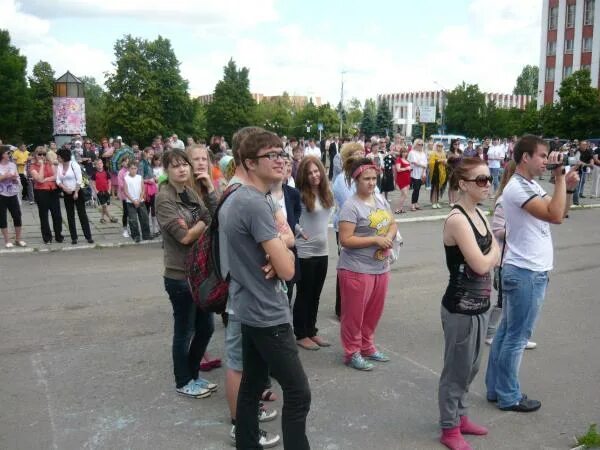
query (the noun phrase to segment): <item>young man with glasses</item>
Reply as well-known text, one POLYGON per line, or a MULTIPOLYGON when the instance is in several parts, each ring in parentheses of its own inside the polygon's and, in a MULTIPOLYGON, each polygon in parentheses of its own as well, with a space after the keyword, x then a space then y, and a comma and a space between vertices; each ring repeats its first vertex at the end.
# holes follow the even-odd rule
POLYGON ((486 376, 487 396, 488 401, 497 403, 498 408, 505 411, 534 412, 542 406, 540 401, 527 398, 521 391, 518 374, 524 349, 533 332, 539 312, 544 300, 549 271, 553 269, 553 247, 549 223, 560 224, 570 203, 572 193, 579 181, 577 171, 570 171, 566 176, 562 163, 561 155, 557 152, 548 152, 548 144, 538 136, 526 135, 517 142, 514 148, 514 159, 517 165, 515 173, 503 190, 503 203, 506 225, 506 252, 503 259, 502 272, 503 315, 492 344, 486 376), (551 167, 555 182, 553 197, 549 196, 534 179, 544 173, 547 164, 551 167))
POLYGON ((294 255, 287 247, 276 225, 275 218, 275 205, 266 196, 272 184, 281 180, 284 175, 285 157, 282 140, 273 133, 262 131, 250 135, 243 140, 240 150, 240 160, 246 171, 246 182, 227 201, 228 210, 232 212, 220 225, 227 238, 227 260, 238 263, 229 267, 230 283, 229 305, 241 323, 243 372, 237 403, 236 422, 236 445, 238 449, 261 448, 259 442, 260 436, 257 413, 261 395, 270 375, 281 384, 284 395, 282 426, 285 449, 309 449, 309 444, 306 435, 306 419, 310 406, 310 388, 300 360, 291 324, 292 320, 287 297, 285 281, 293 279, 295 267, 294 255), (275 277, 265 276, 264 265, 271 264, 275 277))

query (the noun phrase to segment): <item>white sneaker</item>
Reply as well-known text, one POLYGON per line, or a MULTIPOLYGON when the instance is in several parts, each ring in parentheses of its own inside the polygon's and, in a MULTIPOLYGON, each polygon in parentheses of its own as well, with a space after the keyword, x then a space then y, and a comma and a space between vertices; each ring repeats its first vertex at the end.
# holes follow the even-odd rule
POLYGON ((181 395, 193 398, 203 398, 207 397, 211 395, 211 390, 201 387, 196 381, 192 379, 184 386, 180 388, 176 388, 176 392, 181 395))
POLYGON ((535 349, 537 347, 537 343, 536 342, 528 341, 525 347, 525 349, 535 349))
POLYGON ((491 338, 487 338, 486 337, 485 342, 487 345, 492 345, 493 341, 493 337, 489 337, 491 338))
MULTIPOLYGON (((259 444, 264 448, 269 448, 274 447, 278 445, 281 439, 278 434, 273 434, 259 428, 259 444)), ((230 438, 233 445, 235 446, 236 442, 235 431, 236 427, 237 426, 233 425, 230 432, 230 438)))
POLYGON ((261 402, 259 405, 259 410, 258 414, 259 422, 266 422, 274 420, 277 417, 278 413, 276 409, 269 409, 265 408, 263 404, 261 402))
POLYGON ((125 238, 129 238, 130 236, 127 228, 123 228, 123 231, 122 236, 125 238))

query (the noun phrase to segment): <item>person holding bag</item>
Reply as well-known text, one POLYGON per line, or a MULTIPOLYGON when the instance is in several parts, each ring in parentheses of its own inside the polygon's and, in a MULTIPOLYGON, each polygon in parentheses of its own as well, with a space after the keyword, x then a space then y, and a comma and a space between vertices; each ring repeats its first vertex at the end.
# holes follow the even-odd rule
POLYGON ((85 207, 85 200, 83 194, 80 196, 80 190, 82 186, 82 174, 81 169, 78 163, 71 160, 71 151, 65 148, 61 148, 57 153, 59 163, 57 167, 56 180, 56 184, 63 192, 63 199, 67 215, 69 230, 71 237, 71 242, 73 245, 77 244, 78 240, 75 218, 75 209, 76 209, 84 236, 89 244, 94 244, 85 207))

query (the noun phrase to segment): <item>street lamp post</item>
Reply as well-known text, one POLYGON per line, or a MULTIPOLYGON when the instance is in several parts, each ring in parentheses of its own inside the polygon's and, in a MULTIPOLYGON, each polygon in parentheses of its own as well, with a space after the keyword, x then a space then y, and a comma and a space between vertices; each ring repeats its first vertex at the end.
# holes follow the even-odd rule
POLYGON ((440 134, 445 134, 445 89, 439 82, 435 81, 434 80, 434 84, 435 84, 441 88, 440 105, 440 117, 441 125, 440 123, 442 133, 440 134))
POLYGON ((343 133, 343 115, 344 87, 344 75, 347 71, 342 70, 341 73, 341 91, 340 110, 339 114, 340 118, 340 131, 339 136, 341 140, 343 133))

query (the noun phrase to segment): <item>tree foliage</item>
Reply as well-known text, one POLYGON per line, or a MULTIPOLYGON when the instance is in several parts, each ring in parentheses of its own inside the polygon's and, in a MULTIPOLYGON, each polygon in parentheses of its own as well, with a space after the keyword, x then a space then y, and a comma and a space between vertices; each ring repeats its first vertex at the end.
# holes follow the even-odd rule
POLYGON ((376 119, 375 124, 375 128, 376 134, 380 136, 384 136, 392 134, 393 130, 393 118, 387 100, 382 99, 377 106, 376 119))
POLYGON ((482 136, 482 129, 481 118, 486 107, 484 94, 480 91, 477 84, 467 84, 464 82, 447 94, 447 105, 445 109, 445 123, 450 133, 468 136, 482 136))
POLYGON ((29 94, 30 108, 28 116, 27 141, 37 145, 47 143, 52 140, 53 132, 53 116, 52 101, 54 89, 54 85, 55 73, 50 64, 44 61, 40 61, 34 65, 32 72, 32 76, 28 78, 29 82, 29 94))
POLYGON ((80 78, 84 85, 86 112, 86 127, 87 135, 93 139, 98 140, 108 135, 106 116, 106 110, 107 94, 93 77, 83 76, 80 78))
POLYGON ((245 67, 238 69, 232 58, 224 68, 224 74, 223 79, 218 82, 213 95, 213 100, 208 106, 206 111, 207 123, 207 130, 210 135, 224 135, 229 143, 233 135, 239 128, 246 126, 251 125, 254 114, 255 102, 251 95, 249 88, 249 69, 245 67))
POLYGON ((344 134, 353 136, 357 134, 360 130, 363 115, 362 106, 360 102, 357 98, 353 98, 350 102, 346 112, 344 128, 344 134))
POLYGON ((175 133, 183 135, 193 133, 192 127, 195 111, 187 92, 188 84, 180 75, 179 64, 169 41, 160 36, 154 41, 145 40, 127 35, 115 43, 115 73, 107 76, 106 84, 108 91, 106 106, 106 118, 109 133, 122 135, 126 140, 135 140, 148 143, 156 133, 166 134, 175 133))
POLYGON ((570 138, 582 138, 594 136, 600 136, 600 92, 597 88, 591 87, 591 79, 589 70, 581 70, 575 72, 570 76, 564 79, 559 90, 560 101, 558 105, 558 113, 561 126, 560 133, 561 137, 570 138))
POLYGON ((376 117, 377 115, 377 106, 375 100, 371 99, 366 99, 364 104, 362 116, 362 120, 360 128, 361 133, 368 137, 369 137, 377 133, 376 117))
POLYGON ((0 139, 6 142, 15 141, 23 138, 23 127, 26 122, 28 111, 26 72, 27 61, 25 57, 21 55, 18 49, 11 45, 10 36, 7 30, 0 30, 0 139))
POLYGON ((529 95, 535 97, 537 93, 538 88, 538 84, 539 70, 537 66, 533 65, 526 65, 522 70, 516 81, 516 85, 513 91, 513 95, 529 95))

